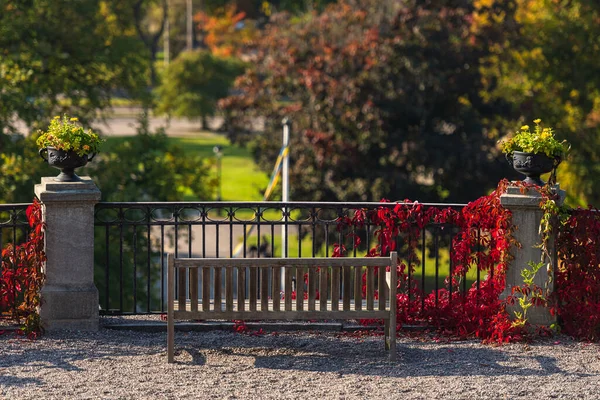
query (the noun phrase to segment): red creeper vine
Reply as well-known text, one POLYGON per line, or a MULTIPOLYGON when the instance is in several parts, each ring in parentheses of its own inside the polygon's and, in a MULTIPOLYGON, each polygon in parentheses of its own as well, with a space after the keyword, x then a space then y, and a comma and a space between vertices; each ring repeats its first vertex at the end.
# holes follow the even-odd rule
POLYGON ((31 230, 27 241, 21 245, 9 244, 3 249, 1 255, 0 280, 0 316, 23 326, 21 332, 26 334, 33 339, 42 332, 38 311, 40 303, 40 292, 44 278, 42 271, 42 265, 46 259, 44 249, 44 237, 41 204, 35 199, 33 204, 27 208, 26 213, 31 230))

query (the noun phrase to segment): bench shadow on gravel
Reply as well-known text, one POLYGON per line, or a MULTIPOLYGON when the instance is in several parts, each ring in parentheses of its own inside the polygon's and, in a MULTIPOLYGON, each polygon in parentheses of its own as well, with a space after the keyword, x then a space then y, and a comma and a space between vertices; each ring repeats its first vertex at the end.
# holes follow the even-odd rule
MULTIPOLYGON (((241 357, 248 358, 254 368, 338 373, 370 376, 374 375, 390 377, 441 376, 545 376, 556 374, 584 377, 590 374, 573 374, 558 367, 556 358, 536 354, 534 345, 530 351, 507 351, 500 347, 477 346, 464 342, 434 344, 407 339, 399 340, 397 344, 397 362, 388 361, 382 337, 355 338, 337 334, 306 333, 286 334, 246 335, 229 332, 212 332, 176 333, 176 364, 167 364, 166 353, 166 333, 145 333, 118 331, 103 333, 91 334, 85 337, 70 338, 68 333, 56 337, 49 336, 39 340, 59 340, 64 344, 58 348, 36 348, 35 344, 31 345, 26 360, 20 352, 4 354, 0 358, 0 371, 17 365, 33 367, 37 370, 58 368, 67 371, 80 371, 75 362, 79 360, 126 362, 126 357, 147 357, 149 362, 158 363, 166 368, 211 368, 211 355, 230 357, 232 365, 241 357)), ((0 384, 10 386, 41 383, 35 378, 14 378, 0 373, 0 384)))
POLYGON ((358 339, 350 340, 331 335, 303 337, 302 336, 272 335, 249 337, 234 334, 233 340, 230 336, 223 337, 220 343, 206 342, 199 337, 176 341, 176 363, 183 365, 197 364, 203 366, 206 362, 206 354, 217 353, 234 357, 249 357, 254 359, 254 367, 279 370, 294 370, 318 372, 336 372, 340 374, 375 375, 390 377, 441 376, 544 376, 556 374, 584 377, 590 374, 574 374, 557 367, 557 358, 538 355, 533 352, 509 353, 500 347, 488 347, 483 345, 476 347, 468 347, 460 343, 434 344, 430 342, 416 342, 404 343, 399 341, 397 347, 397 361, 393 362, 388 361, 382 338, 362 340, 358 339), (185 361, 180 359, 183 353, 188 353, 185 361))
POLYGON ((11 386, 19 388, 28 385, 34 385, 38 386, 43 384, 42 379, 36 378, 28 378, 9 376, 5 376, 0 373, 0 387, 4 386, 5 387, 9 387, 11 386))

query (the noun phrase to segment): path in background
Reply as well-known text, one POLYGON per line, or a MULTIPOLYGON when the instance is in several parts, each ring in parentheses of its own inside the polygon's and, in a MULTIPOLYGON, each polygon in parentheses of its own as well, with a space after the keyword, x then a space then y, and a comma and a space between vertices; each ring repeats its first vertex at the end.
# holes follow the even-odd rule
MULTIPOLYGON (((183 118, 172 118, 168 120, 164 117, 159 117, 149 116, 149 128, 151 132, 156 132, 157 129, 164 127, 167 135, 174 136, 186 136, 193 135, 201 130, 200 121, 193 121, 183 118)), ((130 116, 117 116, 107 119, 104 123, 98 122, 93 125, 93 128, 99 130, 103 135, 112 136, 131 136, 137 134, 138 118, 135 114, 130 116)), ((222 123, 223 119, 221 117, 209 118, 209 128, 217 130, 222 123)))
MULTIPOLYGON (((115 107, 108 115, 105 121, 98 121, 93 124, 92 128, 98 130, 101 134, 109 136, 130 136, 136 134, 137 121, 142 109, 138 107, 115 107)), ((187 136, 201 131, 200 120, 190 120, 186 118, 174 118, 168 119, 164 116, 149 116, 149 127, 152 132, 161 127, 165 127, 167 135, 178 136, 187 136)), ((215 130, 221 127, 224 119, 219 116, 208 118, 208 128, 215 130)), ((30 131, 24 123, 18 122, 16 127, 20 133, 27 135, 30 131)), ((258 131, 264 129, 264 122, 257 120, 253 125, 253 130, 258 131)))

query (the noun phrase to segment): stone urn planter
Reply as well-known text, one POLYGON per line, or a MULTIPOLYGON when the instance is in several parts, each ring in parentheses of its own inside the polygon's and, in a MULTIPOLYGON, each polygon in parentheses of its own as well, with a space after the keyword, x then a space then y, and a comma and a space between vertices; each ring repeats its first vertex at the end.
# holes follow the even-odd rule
POLYGON ((535 126, 532 130, 528 125, 523 125, 515 134, 499 142, 500 148, 505 155, 508 162, 516 171, 525 175, 526 177, 523 182, 540 186, 546 185, 540 178, 542 174, 553 172, 550 181, 555 184, 556 173, 556 169, 570 149, 570 145, 564 139, 561 143, 555 138, 553 129, 548 127, 541 127, 541 119, 534 120, 535 126))
POLYGON ((84 166, 93 159, 99 150, 99 147, 103 140, 90 130, 85 131, 78 123, 78 118, 69 118, 66 114, 62 118, 56 115, 51 121, 46 131, 39 131, 40 135, 36 141, 39 149, 40 156, 51 166, 60 170, 62 172, 54 179, 61 182, 76 182, 82 180, 74 173, 74 169, 84 166))
POLYGON ((86 154, 80 156, 74 151, 66 151, 57 149, 53 147, 39 149, 40 156, 51 166, 60 170, 61 172, 55 179, 61 182, 74 182, 82 180, 74 173, 74 169, 84 166, 94 158, 95 153, 90 156, 86 154))
POLYGON ((506 155, 507 160, 516 171, 526 176, 523 182, 540 186, 546 184, 541 179, 541 175, 550 172, 559 165, 562 160, 559 156, 552 158, 543 153, 530 153, 518 151, 514 151, 511 153, 506 155))

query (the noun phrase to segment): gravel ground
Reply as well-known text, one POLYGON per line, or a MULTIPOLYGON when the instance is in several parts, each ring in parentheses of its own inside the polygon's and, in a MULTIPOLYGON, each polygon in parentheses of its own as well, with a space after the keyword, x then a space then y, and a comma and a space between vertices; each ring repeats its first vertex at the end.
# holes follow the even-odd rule
POLYGON ((580 343, 561 336, 525 344, 516 344, 497 347, 481 344, 477 341, 438 341, 407 337, 398 338, 398 362, 387 362, 382 336, 364 336, 334 332, 286 332, 252 335, 221 331, 176 333, 176 364, 166 363, 166 334, 103 329, 95 333, 70 331, 48 334, 35 341, 22 340, 11 334, 0 335, 0 399, 285 399, 292 398, 343 399, 385 398, 398 399, 517 399, 521 398, 600 399, 600 345, 580 343))

